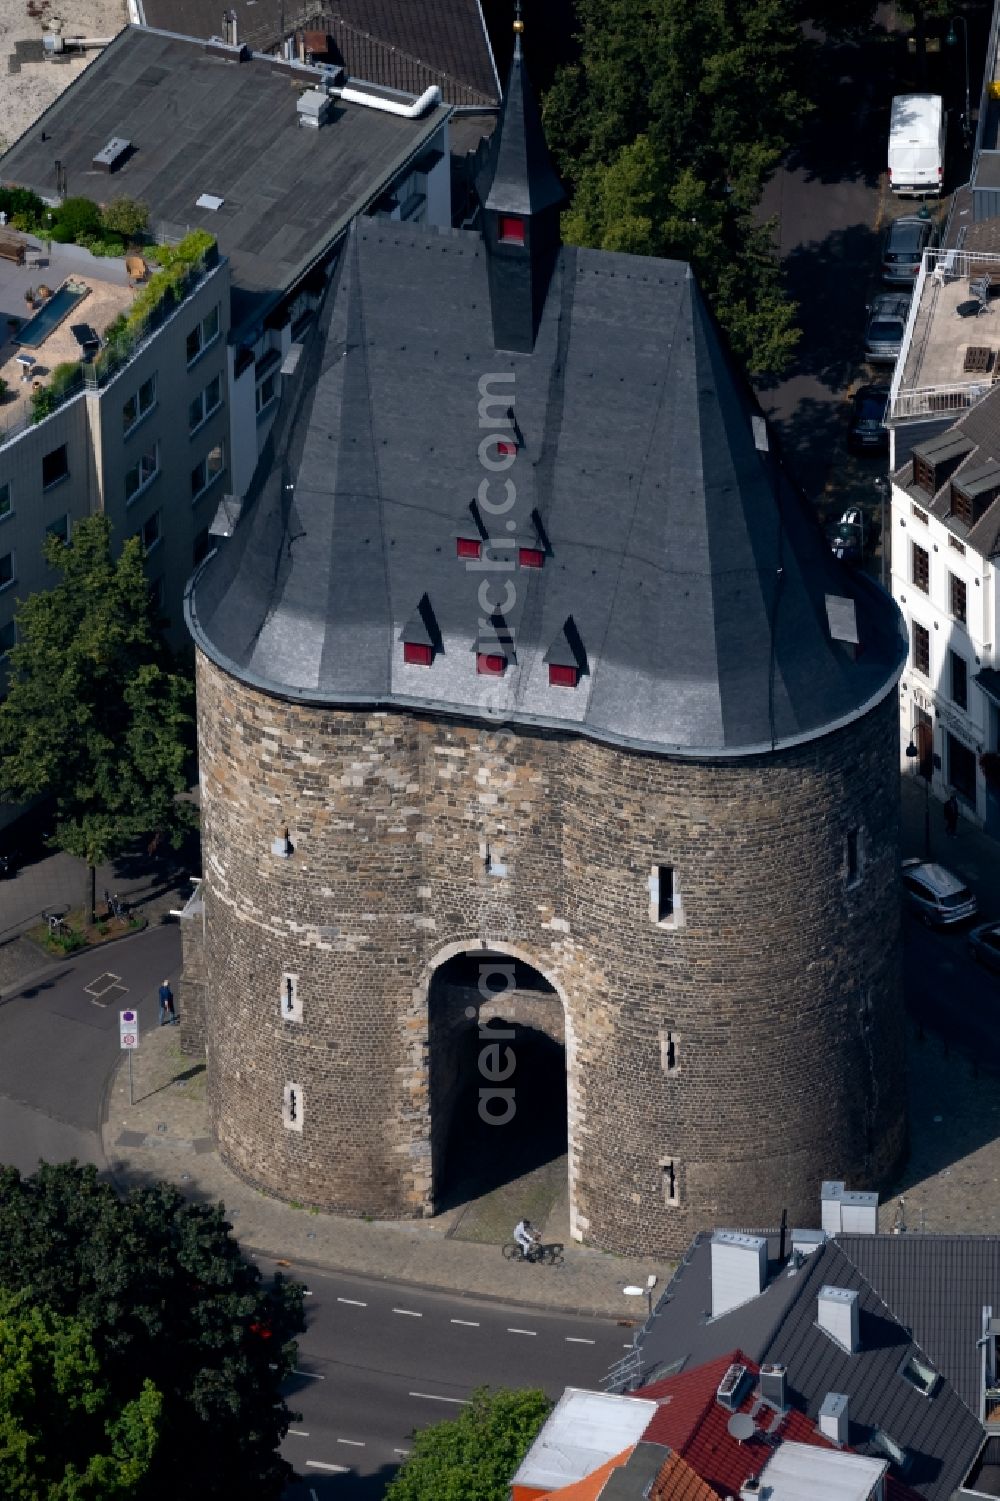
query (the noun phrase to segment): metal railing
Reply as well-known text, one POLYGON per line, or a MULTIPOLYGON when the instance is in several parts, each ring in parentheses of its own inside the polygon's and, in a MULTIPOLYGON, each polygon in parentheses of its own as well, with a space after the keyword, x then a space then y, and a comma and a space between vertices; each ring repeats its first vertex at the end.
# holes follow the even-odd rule
POLYGON ((986 58, 973 155, 973 164, 977 162, 982 146, 983 135, 989 111, 989 89, 991 82, 997 79, 1000 60, 997 53, 1000 46, 1000 0, 995 1, 989 37, 986 52, 986 58))
POLYGON ((974 277, 977 270, 992 266, 1000 273, 1000 254, 942 247, 924 251, 921 265, 915 284, 900 350, 890 385, 889 420, 904 420, 967 411, 989 392, 993 383, 991 379, 970 380, 912 386, 902 390, 905 371, 908 365, 920 370, 935 314, 935 300, 925 299, 928 283, 939 277, 942 286, 950 282, 974 277))

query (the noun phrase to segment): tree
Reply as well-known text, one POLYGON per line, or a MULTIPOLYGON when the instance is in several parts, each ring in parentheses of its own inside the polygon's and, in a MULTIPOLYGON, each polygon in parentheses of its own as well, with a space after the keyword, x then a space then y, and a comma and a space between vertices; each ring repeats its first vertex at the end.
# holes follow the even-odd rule
POLYGON ((768 226, 759 226, 754 213, 764 186, 796 134, 810 106, 796 83, 804 46, 790 0, 580 0, 580 59, 559 71, 545 100, 544 113, 550 144, 574 198, 564 220, 564 236, 572 243, 689 259, 737 353, 753 372, 781 370, 797 338, 768 226))
POLYGON ((124 240, 132 239, 146 231, 149 218, 149 211, 147 205, 141 201, 124 196, 119 196, 104 206, 101 212, 101 221, 103 228, 119 236, 124 240))
POLYGON ((136 1495, 136 1488, 149 1472, 160 1437, 161 1398, 152 1382, 136 1374, 132 1397, 123 1403, 112 1397, 87 1328, 80 1320, 55 1314, 48 1308, 36 1306, 24 1295, 0 1291, 0 1490, 7 1501, 104 1501, 136 1495))
POLYGON ((276 1451, 293 1417, 279 1391, 295 1362, 294 1336, 304 1327, 302 1288, 277 1276, 269 1287, 232 1238, 223 1207, 190 1204, 170 1185, 161 1182, 120 1199, 90 1165, 46 1165, 25 1179, 14 1168, 0 1168, 0 1289, 27 1298, 32 1306, 84 1326, 97 1360, 87 1378, 124 1417, 127 1404, 141 1399, 140 1376, 161 1396, 158 1417, 150 1402, 140 1412, 130 1411, 126 1429, 112 1433, 116 1457, 146 1452, 149 1466, 130 1494, 138 1501, 170 1501, 195 1493, 204 1501, 277 1501, 293 1471, 276 1451), (160 1440, 153 1450, 148 1443, 154 1420, 160 1440))
POLYGON ((508 1501, 511 1480, 553 1405, 541 1390, 479 1389, 474 1392, 470 1404, 456 1420, 442 1422, 414 1433, 410 1455, 387 1488, 385 1501, 508 1501))
POLYGON ((78 523, 68 545, 51 536, 45 543, 45 559, 64 576, 56 588, 30 596, 16 612, 17 642, 10 652, 10 684, 7 698, 0 706, 0 798, 16 802, 47 794, 56 800, 56 824, 52 843, 87 863, 87 908, 93 921, 97 865, 115 858, 138 836, 159 829, 175 846, 194 820, 194 810, 176 797, 185 788, 193 722, 191 683, 170 670, 156 633, 139 539, 128 539, 117 561, 112 558, 110 523, 100 514, 78 523))

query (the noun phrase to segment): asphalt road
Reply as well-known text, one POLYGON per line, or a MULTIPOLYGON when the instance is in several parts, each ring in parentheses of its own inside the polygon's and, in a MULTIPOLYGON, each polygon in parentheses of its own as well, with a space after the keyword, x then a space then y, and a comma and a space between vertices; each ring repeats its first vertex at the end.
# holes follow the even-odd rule
MULTIPOLYGON (((456 1416, 477 1385, 538 1386, 556 1398, 567 1385, 595 1387, 629 1342, 630 1329, 605 1320, 595 1320, 399 1287, 350 1277, 292 1269, 310 1290, 307 1302, 308 1329, 299 1342, 299 1373, 285 1388, 290 1407, 302 1414, 288 1435, 283 1451, 302 1478, 287 1493, 288 1501, 366 1501, 381 1496, 387 1480, 409 1450, 413 1429, 456 1416)), ((274 1263, 260 1258, 261 1271, 273 1272, 274 1263)))
MULTIPOLYGON (((978 964, 969 954, 967 940, 968 925, 957 929, 930 929, 908 914, 904 936, 904 991, 908 1011, 930 1032, 973 1053, 983 1068, 1000 1069, 1000 977, 978 964)), ((975 921, 979 922, 997 914, 988 908, 975 921)), ((978 893, 981 903, 986 893, 978 893)))

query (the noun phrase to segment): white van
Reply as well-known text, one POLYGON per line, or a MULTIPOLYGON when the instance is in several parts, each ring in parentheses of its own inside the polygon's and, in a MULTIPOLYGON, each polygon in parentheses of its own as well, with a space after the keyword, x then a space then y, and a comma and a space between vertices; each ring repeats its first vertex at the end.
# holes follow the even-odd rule
POLYGON ((899 195, 917 196, 936 195, 942 191, 945 153, 945 119, 941 96, 928 94, 911 94, 893 97, 892 103, 888 158, 889 183, 892 191, 899 195))

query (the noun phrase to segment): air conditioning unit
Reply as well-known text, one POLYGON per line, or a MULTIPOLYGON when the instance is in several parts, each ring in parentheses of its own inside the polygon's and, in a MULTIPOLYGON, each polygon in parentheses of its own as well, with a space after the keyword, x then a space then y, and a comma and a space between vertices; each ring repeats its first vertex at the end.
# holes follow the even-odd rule
POLYGON ((749 1372, 747 1367, 740 1363, 733 1363, 726 1371, 717 1389, 716 1397, 719 1404, 730 1411, 736 1411, 742 1401, 749 1372))
POLYGON ((326 122, 333 110, 334 99, 321 89, 308 89, 299 96, 297 104, 298 125, 317 129, 326 122))

